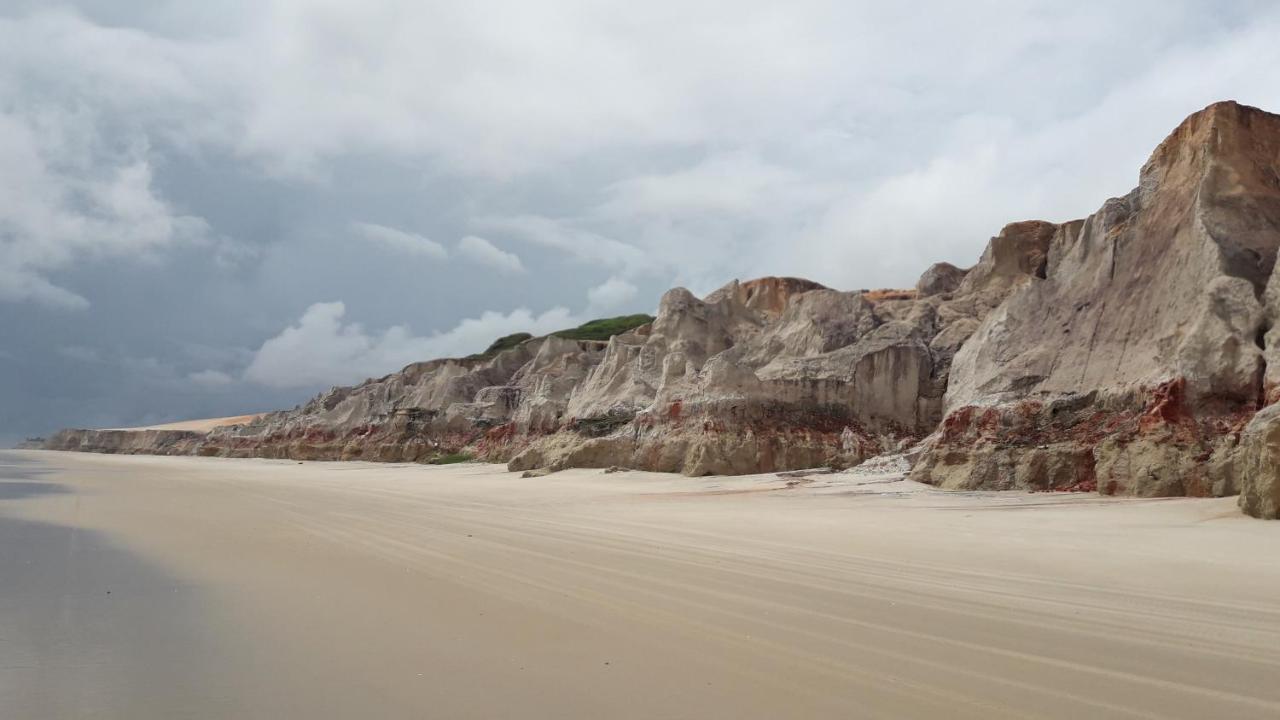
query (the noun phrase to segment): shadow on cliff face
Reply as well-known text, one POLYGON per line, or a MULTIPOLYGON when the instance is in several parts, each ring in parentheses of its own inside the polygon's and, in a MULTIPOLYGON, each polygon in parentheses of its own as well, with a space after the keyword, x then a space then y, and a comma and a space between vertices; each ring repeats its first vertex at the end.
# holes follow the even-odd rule
POLYGON ((94 717, 235 717, 243 714, 227 669, 235 666, 217 642, 202 594, 97 532, 75 527, 20 519, 24 505, 41 496, 73 494, 74 487, 34 479, 45 473, 34 463, 13 463, 13 458, 0 456, 0 658, 0 716, 18 718, 94 717))

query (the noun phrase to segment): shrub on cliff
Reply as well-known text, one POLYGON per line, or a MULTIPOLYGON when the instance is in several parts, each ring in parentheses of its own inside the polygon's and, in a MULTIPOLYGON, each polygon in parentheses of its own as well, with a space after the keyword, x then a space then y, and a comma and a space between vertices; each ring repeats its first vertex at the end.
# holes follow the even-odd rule
POLYGON ((607 341, 613 336, 630 331, 654 321, 655 317, 645 314, 636 314, 609 318, 595 319, 575 328, 558 331, 551 334, 557 337, 576 340, 592 340, 607 341))

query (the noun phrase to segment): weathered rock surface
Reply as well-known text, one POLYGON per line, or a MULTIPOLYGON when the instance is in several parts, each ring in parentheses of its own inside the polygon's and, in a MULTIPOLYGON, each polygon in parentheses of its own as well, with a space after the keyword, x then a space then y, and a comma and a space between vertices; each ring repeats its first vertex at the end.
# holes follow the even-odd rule
POLYGON ((793 277, 734 282, 701 299, 681 288, 666 293, 653 323, 600 342, 534 337, 487 356, 419 363, 355 387, 334 389, 301 407, 202 435, 115 435, 115 431, 63 431, 49 446, 115 452, 189 452, 207 455, 422 461, 461 451, 520 470, 620 467, 701 474, 762 472, 849 465, 915 444, 913 477, 947 488, 1077 490, 1143 496, 1241 494, 1241 506, 1252 515, 1276 516, 1280 471, 1280 415, 1264 405, 1280 397, 1280 280, 1274 279, 1280 239, 1280 117, 1230 102, 1215 104, 1188 118, 1154 151, 1133 191, 1081 221, 1012 223, 992 239, 976 265, 964 270, 942 262, 926 269, 913 290, 839 291, 793 277))
POLYGON ((1236 464, 1233 469, 1240 479, 1240 506, 1245 513, 1259 518, 1274 519, 1280 518, 1280 405, 1271 405, 1259 412, 1247 426, 1240 441, 1240 447, 1234 459, 1236 464))
POLYGON ((1222 476, 1231 463, 1237 435, 1264 397, 1264 297, 1280 243, 1280 117, 1231 103, 1219 103, 1191 116, 1160 145, 1142 170, 1138 188, 1125 197, 1110 200, 1089 219, 1052 227, 1043 272, 1013 293, 988 316, 956 354, 946 395, 947 420, 930 442, 916 477, 946 487, 1095 487, 1103 493, 1139 495, 1217 495, 1235 492, 1234 478, 1222 476), (1026 471, 1030 458, 1047 464, 1044 472, 1026 471))
POLYGON ((190 455, 195 453, 205 439, 205 433, 174 430, 108 430, 66 429, 58 432, 48 439, 44 445, 45 449, 120 454, 190 455))
POLYGON ((399 372, 349 388, 335 388, 295 410, 271 413, 249 424, 214 429, 197 451, 200 455, 278 457, 323 460, 425 461, 474 446, 489 457, 503 455, 514 437, 547 432, 560 425, 570 391, 602 357, 606 343, 547 337, 530 339, 490 357, 438 360, 411 365, 399 372))
POLYGON ((936 263, 928 268, 919 279, 915 289, 918 296, 924 297, 954 292, 965 278, 967 271, 956 267, 948 262, 936 263))
MULTIPOLYGON (((617 465, 690 474, 734 474, 850 464, 911 442, 931 431, 940 418, 950 358, 982 316, 1027 274, 1019 268, 1036 264, 1018 257, 1006 267, 986 257, 955 292, 921 297, 910 291, 841 292, 794 279, 769 278, 726 286, 701 301, 680 288, 665 295, 650 333, 642 338, 614 338, 601 361, 571 397, 567 412, 579 424, 578 431, 539 438, 511 461, 511 468, 617 465), (582 438, 581 423, 604 429, 597 437, 582 438)), ((1043 251, 1011 245, 1009 255, 1043 251)))

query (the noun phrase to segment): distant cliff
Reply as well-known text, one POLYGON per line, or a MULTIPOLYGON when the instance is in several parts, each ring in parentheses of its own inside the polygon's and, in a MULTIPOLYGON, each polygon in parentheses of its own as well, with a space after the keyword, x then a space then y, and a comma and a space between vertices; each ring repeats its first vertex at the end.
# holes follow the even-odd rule
POLYGON ((794 277, 731 283, 702 299, 678 288, 663 296, 657 317, 602 322, 590 333, 507 337, 476 357, 423 362, 355 387, 335 388, 302 407, 204 433, 64 430, 47 443, 57 449, 327 459, 426 461, 464 453, 519 469, 618 466, 693 474, 731 474, 855 464, 874 455, 915 447, 913 477, 947 488, 1082 490, 1140 496, 1241 494, 1241 506, 1253 516, 1276 517, 1280 507, 1280 371, 1280 280, 1274 279, 1280 236, 1280 116, 1225 101, 1190 116, 1153 152, 1131 194, 1107 201, 1089 218, 1060 224, 1032 221, 1005 226, 971 269, 934 264, 910 290, 837 291, 794 277))

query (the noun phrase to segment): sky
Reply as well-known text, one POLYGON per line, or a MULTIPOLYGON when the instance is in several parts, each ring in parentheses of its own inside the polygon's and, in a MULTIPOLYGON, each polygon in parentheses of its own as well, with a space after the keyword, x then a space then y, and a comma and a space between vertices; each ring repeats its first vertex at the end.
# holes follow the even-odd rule
POLYGON ((504 333, 547 333, 596 317, 654 310, 663 291, 679 285, 704 294, 735 278, 795 274, 841 289, 909 286, 933 261, 972 265, 990 237, 1011 220, 1082 218, 1136 184, 1138 170, 1155 145, 1189 113, 1226 98, 1280 112, 1280 5, 1268 1, 994 2, 701 2, 223 0, 219 2, 6 0, 0 4, 0 443, 65 427, 119 427, 295 406, 329 386, 380 376, 414 361, 476 352, 504 333))

